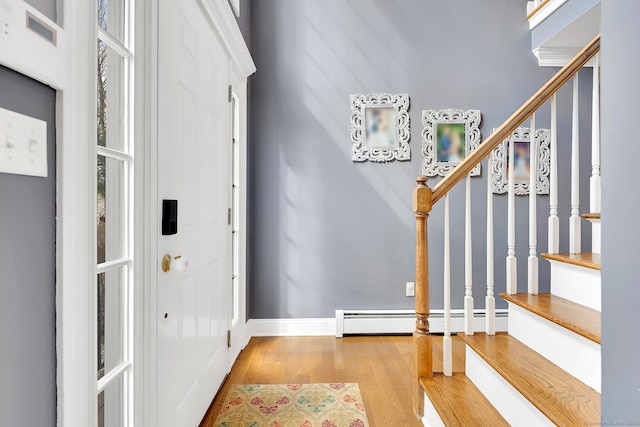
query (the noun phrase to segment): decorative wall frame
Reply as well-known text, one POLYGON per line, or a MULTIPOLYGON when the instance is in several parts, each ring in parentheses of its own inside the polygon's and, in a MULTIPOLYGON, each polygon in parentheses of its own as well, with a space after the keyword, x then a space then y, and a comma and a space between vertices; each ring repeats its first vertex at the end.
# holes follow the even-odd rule
MULTIPOLYGON (((422 151, 423 155, 422 174, 428 176, 445 176, 472 151, 476 149, 481 142, 481 134, 480 130, 481 114, 479 110, 444 109, 446 110, 423 110, 422 115, 423 130, 422 135, 422 151)), ((472 177, 480 175, 480 163, 469 172, 472 177)))
POLYGON ((410 137, 409 98, 408 94, 398 94, 379 93, 364 95, 351 95, 351 139, 353 143, 352 150, 352 161, 357 162, 369 161, 378 162, 387 162, 395 160, 410 160, 410 152, 409 143, 410 137))
MULTIPOLYGON (((514 169, 515 195, 528 195, 530 182, 529 178, 528 157, 530 143, 530 129, 522 127, 516 129, 513 134, 514 140, 514 153, 522 152, 525 159, 524 163, 514 169), (518 169, 522 168, 522 174, 518 176, 518 169)), ((535 137, 538 150, 538 174, 536 186, 536 194, 549 194, 550 150, 550 129, 536 129, 536 133, 535 137)), ((508 190, 508 147, 509 139, 506 139, 491 152, 491 171, 492 189, 494 194, 505 194, 508 190)))

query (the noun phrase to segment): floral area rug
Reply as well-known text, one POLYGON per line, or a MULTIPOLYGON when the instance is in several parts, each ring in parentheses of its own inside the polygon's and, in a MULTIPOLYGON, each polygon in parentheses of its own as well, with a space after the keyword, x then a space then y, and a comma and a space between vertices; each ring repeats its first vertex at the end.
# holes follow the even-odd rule
POLYGON ((256 385, 232 385, 228 393, 214 426, 219 427, 368 427, 369 425, 358 383, 319 383, 317 384, 256 385))

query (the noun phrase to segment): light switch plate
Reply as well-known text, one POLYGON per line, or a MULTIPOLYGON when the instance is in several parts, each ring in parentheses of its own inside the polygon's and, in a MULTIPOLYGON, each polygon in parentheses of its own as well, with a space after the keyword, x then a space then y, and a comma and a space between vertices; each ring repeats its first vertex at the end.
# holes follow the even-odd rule
POLYGON ((415 296, 415 283, 413 282, 406 282, 406 295, 407 297, 411 297, 415 296))
POLYGON ((0 172, 7 173, 43 177, 48 176, 47 157, 47 122, 8 110, 0 108, 0 172))

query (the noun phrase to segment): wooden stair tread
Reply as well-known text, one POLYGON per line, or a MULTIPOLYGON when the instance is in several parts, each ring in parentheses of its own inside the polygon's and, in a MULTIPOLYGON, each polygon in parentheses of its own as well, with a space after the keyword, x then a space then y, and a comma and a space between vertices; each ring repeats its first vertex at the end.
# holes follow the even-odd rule
POLYGON ((585 421, 600 420, 600 394, 516 339, 506 334, 502 333, 491 336, 482 333, 472 335, 458 334, 463 340, 468 345, 520 393, 556 425, 576 426, 584 425, 585 421))
POLYGON ((586 252, 571 254, 573 253, 565 253, 553 254, 545 253, 541 254, 542 257, 549 260, 557 261, 585 267, 593 269, 600 270, 601 268, 601 259, 600 254, 586 252))
POLYGON ((599 344, 601 343, 601 313, 596 310, 589 308, 560 297, 547 293, 541 293, 537 295, 533 295, 526 293, 510 294, 501 293, 500 297, 511 303, 515 304, 556 324, 599 344))
POLYGON ((583 219, 592 220, 600 220, 601 218, 601 214, 599 213, 584 213, 586 214, 582 214, 581 216, 583 219))
POLYGON ((482 393, 464 373, 455 373, 449 377, 442 374, 435 374, 430 378, 424 378, 420 380, 422 386, 444 424, 448 426, 510 426, 482 393))

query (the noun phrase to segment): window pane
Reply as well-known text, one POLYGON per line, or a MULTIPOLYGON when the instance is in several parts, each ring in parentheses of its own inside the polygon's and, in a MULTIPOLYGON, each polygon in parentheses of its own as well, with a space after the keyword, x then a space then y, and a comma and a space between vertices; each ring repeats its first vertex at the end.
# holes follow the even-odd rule
POLYGON ((239 176, 240 168, 240 155, 239 144, 234 138, 233 145, 233 172, 232 183, 237 186, 241 185, 240 184, 239 176))
POLYGON ((124 39, 124 34, 125 4, 124 0, 97 0, 98 20, 98 24, 122 43, 124 39))
POLYGON ((97 379, 101 378, 123 361, 123 350, 125 319, 124 297, 126 278, 126 267, 99 274, 97 278, 97 296, 98 328, 97 332, 98 342, 98 366, 97 379))
POLYGON ((235 187, 232 190, 233 204, 232 211, 233 215, 232 222, 232 231, 239 231, 240 217, 240 208, 239 201, 240 203, 239 196, 239 188, 235 187))
POLYGON ((96 208, 97 232, 97 264, 122 258, 126 256, 125 249, 125 227, 124 220, 125 216, 124 189, 124 162, 98 155, 97 166, 97 204, 96 208))
POLYGON ((238 296, 239 288, 239 277, 233 277, 232 280, 232 322, 235 323, 239 316, 239 294, 238 296))
POLYGON ((125 425, 124 403, 125 401, 124 394, 125 372, 109 384, 98 396, 98 427, 121 427, 125 425))
POLYGON ((98 40, 98 68, 97 91, 97 137, 98 145, 121 151, 125 149, 124 120, 125 89, 124 84, 124 59, 103 42, 98 40))
POLYGON ((239 273, 239 232, 232 232, 232 255, 233 259, 232 270, 232 275, 237 276, 239 273))

